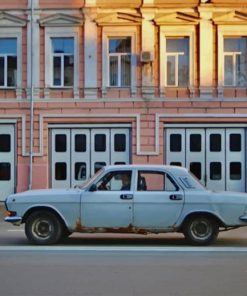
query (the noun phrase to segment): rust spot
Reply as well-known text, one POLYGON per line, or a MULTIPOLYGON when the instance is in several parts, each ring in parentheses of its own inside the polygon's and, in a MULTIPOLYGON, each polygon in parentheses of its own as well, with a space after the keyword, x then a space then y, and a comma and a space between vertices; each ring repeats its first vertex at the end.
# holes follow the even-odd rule
POLYGON ((83 226, 80 222, 80 219, 78 219, 77 218, 75 231, 77 232, 86 233, 124 233, 143 234, 147 234, 152 232, 147 230, 135 227, 131 224, 130 224, 126 227, 113 227, 115 228, 109 227, 87 227, 83 226))
POLYGON ((177 231, 176 224, 176 223, 175 223, 168 228, 172 228, 175 233, 177 231))

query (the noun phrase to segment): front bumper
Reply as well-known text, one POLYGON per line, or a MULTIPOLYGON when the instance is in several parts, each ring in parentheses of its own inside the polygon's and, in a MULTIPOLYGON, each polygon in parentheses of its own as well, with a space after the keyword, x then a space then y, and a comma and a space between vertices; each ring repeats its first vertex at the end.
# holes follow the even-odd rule
POLYGON ((246 222, 247 222, 247 215, 243 215, 239 217, 240 220, 246 222))
POLYGON ((13 217, 11 216, 9 217, 5 217, 4 220, 5 222, 9 222, 15 225, 20 225, 22 220, 22 217, 14 216, 13 217))

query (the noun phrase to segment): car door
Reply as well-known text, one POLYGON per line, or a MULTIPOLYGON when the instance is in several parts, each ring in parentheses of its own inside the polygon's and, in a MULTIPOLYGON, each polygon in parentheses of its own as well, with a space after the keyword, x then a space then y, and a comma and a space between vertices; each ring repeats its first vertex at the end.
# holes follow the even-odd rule
POLYGON ((93 185, 93 191, 87 190, 89 191, 83 193, 81 201, 81 226, 88 228, 106 228, 109 230, 113 228, 117 229, 121 228, 124 232, 124 228, 128 228, 132 224, 133 210, 133 196, 132 183, 133 175, 131 170, 117 170, 108 172, 93 185), (123 184, 122 180, 124 176, 126 181, 129 177, 129 185, 123 184))
POLYGON ((180 216, 184 202, 184 193, 182 189, 180 189, 171 176, 164 171, 160 170, 149 170, 145 169, 137 171, 137 182, 136 189, 134 193, 134 219, 133 223, 134 227, 148 229, 171 229, 180 216))

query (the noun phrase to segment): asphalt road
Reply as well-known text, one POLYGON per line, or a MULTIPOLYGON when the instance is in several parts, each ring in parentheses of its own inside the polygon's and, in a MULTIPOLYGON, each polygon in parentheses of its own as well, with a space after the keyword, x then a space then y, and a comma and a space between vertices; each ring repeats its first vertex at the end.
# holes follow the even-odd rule
POLYGON ((203 252, 154 252, 150 251, 144 252, 120 252, 76 251, 64 251, 10 251, 0 252, 0 260, 1 264, 0 273, 1 282, 0 287, 0 295, 23 296, 66 296, 70 295, 91 296, 209 296, 215 295, 220 296, 246 296, 247 258, 247 253, 233 253, 223 252, 219 253, 203 252))

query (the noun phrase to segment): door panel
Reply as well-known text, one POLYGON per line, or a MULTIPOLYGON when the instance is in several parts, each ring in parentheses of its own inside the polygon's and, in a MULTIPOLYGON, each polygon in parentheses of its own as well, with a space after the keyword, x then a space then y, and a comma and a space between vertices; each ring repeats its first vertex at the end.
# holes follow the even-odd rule
POLYGON ((112 129, 111 132, 111 142, 110 140, 111 146, 111 154, 110 152, 111 158, 111 164, 128 164, 129 162, 130 148, 130 143, 129 130, 127 129, 112 129))
POLYGON ((14 193, 15 185, 15 132, 14 125, 0 125, 0 201, 4 201, 7 196, 12 193, 14 193))
POLYGON ((109 165, 110 163, 110 145, 109 141, 110 137, 110 130, 108 129, 93 129, 91 132, 91 173, 92 175, 98 171, 102 166, 109 165))
POLYGON ((245 192, 245 182, 246 176, 245 178, 246 171, 245 148, 245 133, 244 129, 233 128, 231 129, 227 129, 226 134, 226 173, 227 183, 226 190, 233 191, 240 191, 245 192))
POLYGON ((225 174, 225 129, 221 128, 216 129, 212 129, 208 128, 210 129, 206 129, 206 184, 209 188, 213 188, 215 190, 225 190, 225 179, 226 181, 225 174))
POLYGON ((206 176, 205 171, 205 130, 203 129, 187 129, 186 132, 186 167, 199 179, 201 183, 205 185, 205 181, 206 176))
POLYGON ((95 185, 96 190, 92 192, 88 191, 83 193, 81 207, 82 226, 88 228, 107 228, 109 229, 104 231, 110 231, 114 228, 121 228, 123 232, 128 232, 132 223, 133 217, 133 195, 132 186, 134 178, 133 177, 132 170, 120 170, 118 171, 109 171, 96 182, 95 185))
POLYGON ((96 191, 94 192, 87 192, 83 193, 83 199, 81 212, 81 217, 83 217, 82 224, 83 227, 93 228, 92 227, 118 228, 122 227, 127 228, 132 222, 132 204, 133 200, 124 200, 120 198, 121 194, 121 191, 96 191))
POLYGON ((137 183, 137 189, 134 195, 134 226, 138 228, 163 229, 167 229, 171 228, 176 222, 182 210, 184 201, 184 193, 170 181, 170 177, 162 172, 160 171, 142 170, 138 172, 137 183))
MULTIPOLYGON (((173 128, 166 129, 166 134, 167 164, 177 164, 185 162, 185 166, 193 172, 200 180, 204 184, 210 189, 217 190, 225 190, 245 192, 246 190, 246 159, 245 155, 246 145, 246 129, 242 128, 219 128, 188 128, 180 129, 173 128), (179 141, 178 133, 183 134, 184 130, 185 140, 179 141), (174 144, 170 144, 172 140, 174 144), (176 141, 181 142, 181 145, 176 141), (173 153, 172 148, 175 149, 173 153)), ((184 139, 182 135, 180 139, 184 139)))
POLYGON ((171 165, 186 166, 185 155, 184 151, 185 143, 185 129, 181 128, 179 128, 175 130, 171 129, 167 129, 166 131, 166 135, 167 157, 167 164, 171 165))
POLYGON ((70 130, 68 129, 53 129, 51 133, 52 149, 52 165, 51 169, 52 179, 52 187, 55 188, 69 188, 70 186, 70 177, 71 179, 70 170, 70 155, 71 151, 70 146, 70 130))
POLYGON ((71 186, 73 187, 76 185, 80 185, 87 180, 90 176, 90 133, 89 129, 75 129, 71 130, 71 186))
POLYGON ((73 187, 76 185, 80 185, 94 174, 99 169, 103 166, 111 164, 128 164, 130 161, 130 132, 128 128, 68 128, 64 129, 60 128, 51 129, 50 135, 51 145, 50 147, 51 151, 51 187, 56 188, 73 187))

